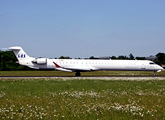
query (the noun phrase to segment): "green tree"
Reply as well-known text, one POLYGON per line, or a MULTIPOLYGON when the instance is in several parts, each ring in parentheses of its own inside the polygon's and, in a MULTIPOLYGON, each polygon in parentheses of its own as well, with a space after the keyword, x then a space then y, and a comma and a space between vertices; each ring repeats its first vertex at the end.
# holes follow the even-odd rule
POLYGON ((93 56, 92 56, 88 59, 99 59, 97 58, 93 56))
POLYGON ((124 60, 129 58, 126 56, 121 56, 123 55, 117 57, 119 58, 117 59, 124 60))
POLYGON ((19 70, 29 70, 31 69, 25 66, 20 66, 17 62, 16 64, 17 59, 12 51, 0 51, 0 70, 3 71, 19 70))
POLYGON ((112 56, 111 59, 117 59, 116 56, 112 56))
POLYGON ((17 60, 15 56, 12 51, 1 51, 0 54, 1 60, 0 58, 1 62, 0 60, 1 64, 1 70, 16 70, 16 69, 18 66, 19 65, 15 63, 17 60))
POLYGON ((131 61, 132 59, 133 61, 134 57, 132 53, 130 53, 129 58, 131 61))
POLYGON ((156 55, 157 59, 155 62, 158 64, 165 64, 165 53, 159 53, 156 55))
POLYGON ((67 57, 62 56, 58 58, 61 59, 73 59, 71 58, 67 56, 67 57))

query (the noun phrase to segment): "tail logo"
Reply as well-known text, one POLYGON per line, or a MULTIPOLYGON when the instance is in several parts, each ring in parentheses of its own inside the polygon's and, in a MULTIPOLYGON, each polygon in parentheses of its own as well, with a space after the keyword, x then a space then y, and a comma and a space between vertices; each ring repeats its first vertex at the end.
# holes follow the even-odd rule
POLYGON ((25 58, 26 56, 26 54, 18 54, 18 58, 25 58))

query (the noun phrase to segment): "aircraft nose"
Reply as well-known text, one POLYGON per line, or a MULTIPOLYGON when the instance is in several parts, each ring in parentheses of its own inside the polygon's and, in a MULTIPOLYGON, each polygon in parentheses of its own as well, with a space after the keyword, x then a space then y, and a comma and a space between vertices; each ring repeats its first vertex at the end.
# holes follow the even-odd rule
POLYGON ((163 71, 163 69, 165 68, 161 67, 163 71))
POLYGON ((164 69, 164 68, 158 65, 157 68, 157 72, 162 72, 160 71, 164 69))
POLYGON ((165 69, 163 67, 159 66, 157 67, 161 70, 165 69))

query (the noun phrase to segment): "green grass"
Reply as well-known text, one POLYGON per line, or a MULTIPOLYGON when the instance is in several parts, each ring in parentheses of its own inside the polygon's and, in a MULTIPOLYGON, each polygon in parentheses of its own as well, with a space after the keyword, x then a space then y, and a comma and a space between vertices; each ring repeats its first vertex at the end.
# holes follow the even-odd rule
POLYGON ((57 119, 61 120, 66 119, 95 120, 93 119, 107 120, 111 119, 114 120, 125 119, 123 120, 145 119, 165 119, 165 78, 152 78, 152 80, 144 80, 144 78, 138 78, 138 80, 134 80, 134 78, 130 78, 133 80, 126 80, 126 78, 118 78, 118 80, 112 78, 108 78, 111 80, 105 80, 83 79, 52 78, 41 78, 33 79, 35 78, 23 79, 3 79, 3 77, 0 81, 0 119, 35 119, 57 119))
MULTIPOLYGON (((0 71, 0 76, 75 76, 75 75, 74 71, 73 73, 68 72, 56 71, 0 71)), ((93 72, 81 72, 81 76, 153 76, 153 72, 151 71, 97 71, 93 72)), ((160 72, 158 72, 155 74, 158 76, 165 76, 165 70, 164 70, 160 72)))

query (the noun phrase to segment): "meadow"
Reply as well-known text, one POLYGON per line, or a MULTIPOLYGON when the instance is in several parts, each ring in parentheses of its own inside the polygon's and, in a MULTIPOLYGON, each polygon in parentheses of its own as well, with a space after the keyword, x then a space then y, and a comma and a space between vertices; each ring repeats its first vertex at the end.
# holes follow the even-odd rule
POLYGON ((26 119, 33 120, 40 119, 77 120, 77 119, 82 120, 121 120, 119 119, 125 120, 144 119, 142 120, 153 119, 165 119, 165 78, 161 78, 157 77, 149 78, 142 77, 138 78, 123 77, 117 78, 110 77, 106 78, 83 78, 72 77, 60 78, 0 78, 0 119, 15 119, 13 120, 26 119))

